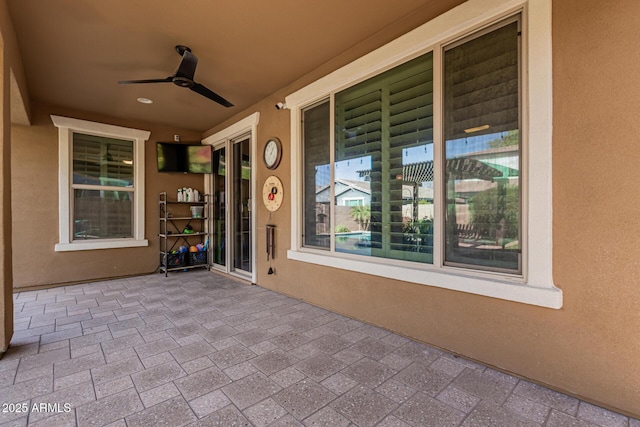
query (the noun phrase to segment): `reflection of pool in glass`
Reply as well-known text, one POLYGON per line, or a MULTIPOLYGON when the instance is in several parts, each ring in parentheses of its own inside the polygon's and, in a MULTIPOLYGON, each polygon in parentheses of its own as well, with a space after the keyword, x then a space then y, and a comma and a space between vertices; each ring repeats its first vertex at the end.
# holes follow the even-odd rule
POLYGON ((335 233, 335 250, 338 252, 342 252, 353 253, 363 255, 371 255, 371 235, 369 231, 360 231, 356 232, 335 233))

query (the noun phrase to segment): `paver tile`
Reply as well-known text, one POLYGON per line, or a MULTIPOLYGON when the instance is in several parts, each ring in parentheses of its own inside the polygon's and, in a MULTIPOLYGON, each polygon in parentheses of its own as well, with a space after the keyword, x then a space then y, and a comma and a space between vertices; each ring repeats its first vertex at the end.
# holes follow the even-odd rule
POLYGON ((177 427, 184 426, 198 419, 182 396, 178 396, 158 404, 142 411, 126 417, 126 422, 128 427, 134 427, 139 426, 143 427, 150 426, 158 426, 163 425, 177 427))
POLYGON ((187 375, 182 369, 179 364, 175 361, 155 366, 134 374, 131 377, 138 391, 142 392, 185 376, 187 375))
POLYGON ((332 402, 330 406, 338 412, 359 426, 366 427, 374 426, 391 412, 397 408, 398 404, 378 393, 364 386, 356 386, 332 402))
POLYGON ((330 402, 335 399, 336 395, 321 385, 311 380, 302 380, 277 393, 274 397, 274 400, 284 407, 287 411, 297 419, 302 420, 326 405, 330 402))
POLYGON ((461 425, 463 427, 536 427, 541 425, 520 417, 516 414, 501 407, 492 402, 483 401, 478 404, 461 425))
POLYGON ((212 367, 194 373, 173 381, 187 401, 191 401, 195 398, 219 388, 227 384, 231 383, 231 381, 221 370, 216 367, 212 367))
POLYGON ((504 402, 515 387, 518 380, 513 377, 489 370, 481 372, 471 369, 467 369, 453 381, 453 385, 457 388, 473 394, 485 400, 493 402, 500 405, 504 402))
POLYGON ((127 389, 127 390, 108 396, 93 402, 88 403, 77 408, 76 410, 78 426, 105 425, 141 411, 144 407, 135 389, 127 389))
POLYGON ((267 375, 270 375, 281 370, 293 365, 297 360, 296 358, 285 352, 279 349, 260 355, 250 360, 250 361, 254 366, 267 375))
POLYGON ((243 412, 248 419, 257 427, 265 427, 271 424, 280 418, 284 417, 289 412, 272 399, 268 398, 244 410, 243 412))
POLYGON ((248 407, 273 395, 282 389, 279 385, 261 373, 259 372, 222 387, 222 390, 241 411, 248 407))
POLYGON ((359 383, 373 389, 389 379, 397 373, 390 368, 375 361, 365 358, 340 371, 344 374, 359 383))

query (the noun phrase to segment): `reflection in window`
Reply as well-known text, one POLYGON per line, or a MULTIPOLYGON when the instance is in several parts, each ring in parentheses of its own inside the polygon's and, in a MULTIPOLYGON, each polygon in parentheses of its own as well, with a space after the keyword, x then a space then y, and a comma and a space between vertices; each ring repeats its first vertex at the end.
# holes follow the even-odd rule
POLYGON ((74 240, 91 239, 132 238, 132 224, 133 192, 98 190, 82 190, 74 189, 74 240))
POLYGON ((304 179, 303 183, 304 201, 304 227, 303 244, 307 247, 330 249, 331 224, 329 204, 330 198, 330 105, 328 100, 303 111, 304 155, 304 179))
POLYGON ((501 271, 521 272, 520 163, 521 154, 519 103, 519 20, 513 19, 501 27, 458 43, 444 50, 444 108, 446 212, 445 217, 445 265, 471 265, 477 268, 501 271))
POLYGON ((133 141, 129 141, 83 134, 74 133, 73 138, 73 184, 82 184, 127 187, 133 185, 133 141))
POLYGON ((442 118, 435 124, 441 127, 441 157, 434 159, 433 82, 433 56, 430 52, 332 95, 334 111, 330 111, 330 99, 303 110, 304 206, 304 246, 327 249, 350 254, 432 264, 434 251, 434 229, 441 230, 441 259, 444 265, 521 274, 521 171, 519 15, 445 47, 436 70, 442 85, 437 103, 442 103, 442 118), (331 154, 330 114, 334 114, 333 145, 331 154), (441 190, 442 200, 434 201, 436 187, 441 190), (442 173, 435 177, 434 161, 442 173))
POLYGON ((343 91, 335 95, 336 122, 334 174, 335 246, 336 251, 372 256, 428 263, 432 263, 433 245, 433 68, 432 53, 431 52, 343 91), (355 199, 359 201, 357 205, 352 204, 355 199))

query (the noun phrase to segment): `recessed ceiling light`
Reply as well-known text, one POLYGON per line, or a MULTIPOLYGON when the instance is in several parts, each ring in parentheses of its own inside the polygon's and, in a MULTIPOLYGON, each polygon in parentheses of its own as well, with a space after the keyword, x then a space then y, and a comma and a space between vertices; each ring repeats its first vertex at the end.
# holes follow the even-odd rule
POLYGON ((144 104, 152 104, 153 102, 152 100, 147 98, 141 97, 136 99, 138 100, 137 101, 144 104))

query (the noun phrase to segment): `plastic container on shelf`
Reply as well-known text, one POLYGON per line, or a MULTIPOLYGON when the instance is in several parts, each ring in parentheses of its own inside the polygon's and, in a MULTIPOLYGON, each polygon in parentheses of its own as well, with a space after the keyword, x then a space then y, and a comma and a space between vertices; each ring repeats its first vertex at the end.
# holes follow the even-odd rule
POLYGON ((195 218, 201 218, 203 217, 203 213, 204 207, 202 206, 191 206, 190 208, 192 217, 195 218))

